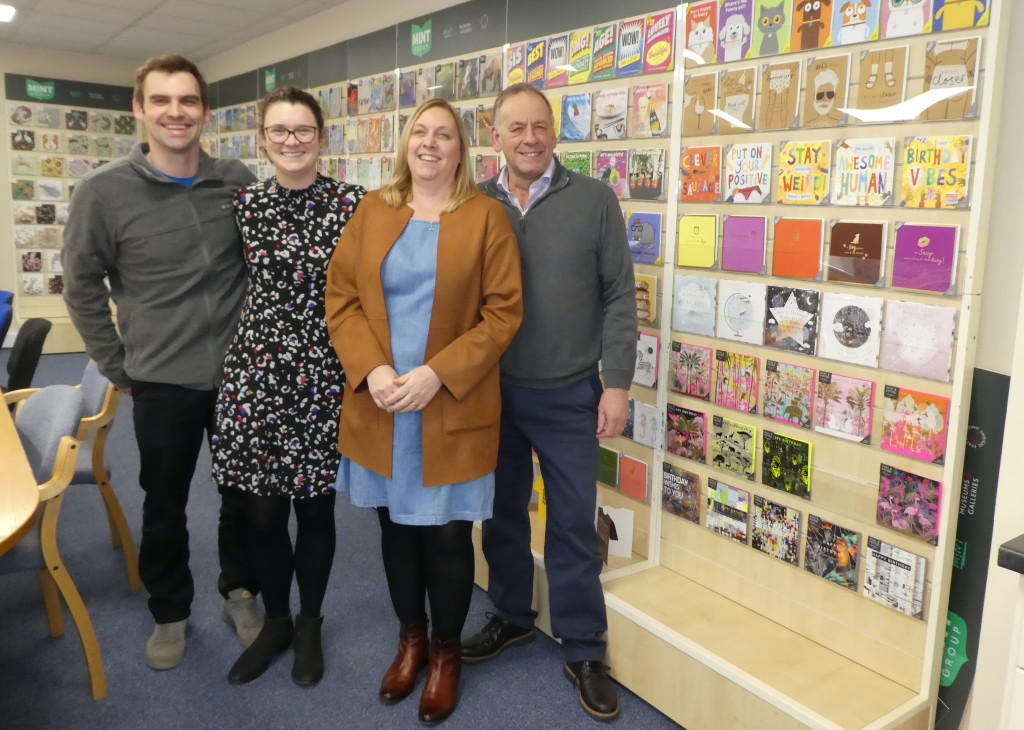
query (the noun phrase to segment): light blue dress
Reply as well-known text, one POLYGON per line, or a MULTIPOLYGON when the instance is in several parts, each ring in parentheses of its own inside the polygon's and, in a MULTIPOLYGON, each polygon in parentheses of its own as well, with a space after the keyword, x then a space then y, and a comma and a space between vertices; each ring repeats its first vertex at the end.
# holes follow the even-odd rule
MULTIPOLYGON (((392 478, 388 479, 365 468, 345 457, 341 459, 336 485, 337 491, 349 491, 352 505, 364 507, 388 507, 392 522, 408 525, 441 525, 453 520, 482 520, 491 517, 494 492, 494 473, 466 482, 425 488, 422 483, 423 467, 421 413, 394 413, 392 478)), ((423 363, 432 310, 436 273, 439 224, 412 219, 389 252, 382 266, 382 278, 395 370, 402 375, 423 363)))

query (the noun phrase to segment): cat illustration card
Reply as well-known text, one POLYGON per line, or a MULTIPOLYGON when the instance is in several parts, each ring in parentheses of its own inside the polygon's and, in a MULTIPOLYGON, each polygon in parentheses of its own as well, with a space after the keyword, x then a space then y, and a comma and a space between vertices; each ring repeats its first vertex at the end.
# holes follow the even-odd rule
POLYGON ((759 130, 788 129, 797 126, 799 98, 803 65, 798 61, 786 61, 761 65, 761 88, 760 105, 757 118, 757 126, 759 130))
POLYGON ((769 285, 767 289, 765 307, 765 319, 764 346, 809 355, 815 355, 818 323, 818 315, 820 292, 813 290, 769 285))
POLYGON ((714 336, 716 308, 716 289, 717 279, 677 274, 674 278, 672 330, 707 336, 714 336))
POLYGON ((697 203, 718 202, 721 192, 721 146, 683 147, 680 153, 680 202, 697 203))
POLYGON ((847 106, 850 62, 850 53, 835 56, 811 58, 807 60, 805 93, 802 118, 804 127, 810 128, 831 127, 845 124, 846 118, 843 109, 847 106))
POLYGON ((771 143, 745 143, 726 146, 723 162, 723 186, 725 193, 725 202, 744 203, 761 203, 770 199, 771 187, 772 153, 773 147, 771 143))
POLYGON ((686 39, 684 55, 686 69, 701 65, 717 63, 718 0, 705 0, 689 4, 686 11, 685 26, 686 39))
POLYGON ((881 340, 882 310, 883 299, 830 292, 824 292, 822 300, 818 356, 857 365, 877 367, 881 340))
POLYGON ((871 286, 878 286, 883 284, 887 225, 883 222, 833 220, 832 224, 828 253, 828 281, 871 286))
POLYGON ((724 484, 713 478, 708 478, 706 491, 707 501, 705 516, 707 527, 714 532, 741 544, 747 544, 749 506, 750 502, 750 493, 724 484))
POLYGON ((683 114, 683 138, 712 134, 716 118, 711 112, 717 102, 717 95, 718 73, 711 73, 688 75, 684 83, 683 114))
POLYGON ((969 207, 968 184, 972 136, 943 136, 939 137, 907 137, 904 146, 902 180, 900 199, 900 207, 949 209, 969 207))
POLYGON ((880 109, 904 102, 907 79, 909 47, 905 46, 860 51, 860 59, 856 100, 854 106, 858 109, 880 109))
POLYGON ((948 398, 885 384, 883 394, 882 435, 880 445, 882 449, 927 462, 943 464, 946 449, 949 406, 948 398))
POLYGON ((754 495, 754 506, 751 524, 751 546, 761 552, 795 566, 799 560, 800 524, 800 511, 788 507, 768 500, 758 495, 754 495))
POLYGON ((704 463, 706 458, 706 413, 692 410, 669 403, 667 407, 667 422, 665 438, 665 449, 666 453, 704 463))
POLYGON ((679 222, 677 233, 677 246, 676 265, 700 268, 713 268, 716 262, 717 245, 718 241, 717 230, 717 215, 690 214, 682 217, 679 222))
POLYGON ((891 205, 894 199, 893 192, 896 142, 894 137, 838 140, 834 153, 831 204, 836 205, 867 207, 878 207, 891 205))
POLYGON ((718 34, 719 62, 726 63, 747 58, 753 38, 752 33, 753 6, 754 0, 720 0, 718 19, 718 34))
POLYGON ((932 27, 933 32, 988 26, 992 0, 934 0, 932 27))
POLYGON ((789 18, 792 8, 788 0, 755 0, 755 5, 753 13, 753 33, 754 37, 750 57, 760 57, 776 55, 788 52, 790 44, 790 27, 789 18))
POLYGON ((830 37, 833 11, 833 4, 829 2, 797 0, 792 3, 792 26, 790 52, 805 51, 825 47, 828 43, 830 37))
POLYGON ((830 191, 831 141, 785 141, 780 144, 780 150, 777 177, 776 203, 800 205, 819 205, 827 203, 830 191))
POLYGON ((754 119, 754 104, 756 93, 757 72, 755 66, 719 72, 719 94, 717 108, 711 111, 718 117, 717 130, 719 134, 742 133, 753 129, 754 119))
POLYGON ((713 467, 728 471, 752 481, 755 477, 756 459, 757 426, 742 423, 717 415, 712 417, 712 430, 710 438, 710 459, 713 467))
POLYGON ((709 399, 711 385, 712 363, 712 355, 711 348, 703 346, 684 343, 679 341, 672 341, 671 354, 669 372, 671 389, 675 392, 703 400, 709 399))
POLYGON ((874 382, 832 372, 819 371, 813 416, 813 425, 815 431, 864 444, 870 443, 875 388, 874 382))
POLYGON ((663 466, 662 497, 662 508, 666 511, 694 523, 700 523, 700 499, 702 495, 701 484, 699 475, 664 461, 663 466))
POLYGON ((814 395, 815 372, 813 368, 767 360, 764 385, 763 414, 769 418, 803 428, 810 428, 812 423, 812 406, 814 395))
POLYGON ((716 360, 715 404, 749 413, 756 413, 759 387, 759 358, 753 356, 721 350, 716 350, 715 356, 716 360))
POLYGON ((939 528, 939 513, 941 486, 939 481, 915 474, 883 463, 880 467, 876 520, 880 524, 924 539, 933 545, 937 543, 939 528))
POLYGON ((838 46, 862 43, 878 39, 880 6, 888 0, 847 0, 837 5, 833 13, 831 42, 831 46, 838 46))
POLYGON ((980 59, 981 38, 974 37, 943 42, 936 41, 928 43, 925 60, 924 91, 963 89, 963 92, 945 99, 930 106, 919 117, 926 120, 947 120, 977 117, 976 96, 976 80, 980 59))
POLYGON ((722 270, 759 274, 764 271, 767 221, 764 217, 727 216, 723 217, 722 226, 723 230, 721 262, 722 270))
POLYGON ((932 12, 932 0, 917 0, 910 2, 900 2, 896 0, 881 0, 880 5, 881 39, 887 39, 920 35, 930 32, 930 28, 932 12))
POLYGON ((881 367, 912 375, 946 382, 949 380, 956 311, 954 307, 890 300, 886 305, 886 325, 882 334, 881 367))
POLYGON ((722 279, 719 284, 719 296, 716 323, 717 336, 721 338, 761 346, 764 340, 764 324, 766 284, 722 279))
POLYGON ((955 225, 931 225, 912 223, 897 223, 892 279, 892 287, 939 293, 949 293, 954 286, 957 260, 959 227, 955 225))
POLYGON ((820 279, 824 225, 823 219, 803 219, 778 217, 775 221, 772 266, 772 275, 811 280, 820 279))

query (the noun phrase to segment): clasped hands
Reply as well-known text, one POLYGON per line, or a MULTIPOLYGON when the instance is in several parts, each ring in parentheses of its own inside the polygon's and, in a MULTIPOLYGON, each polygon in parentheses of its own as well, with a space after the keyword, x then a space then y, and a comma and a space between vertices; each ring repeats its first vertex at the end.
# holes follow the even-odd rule
POLYGON ((367 377, 368 389, 377 407, 392 413, 409 413, 422 410, 436 394, 442 384, 440 379, 429 365, 421 365, 400 376, 390 365, 380 365, 372 370, 367 377))

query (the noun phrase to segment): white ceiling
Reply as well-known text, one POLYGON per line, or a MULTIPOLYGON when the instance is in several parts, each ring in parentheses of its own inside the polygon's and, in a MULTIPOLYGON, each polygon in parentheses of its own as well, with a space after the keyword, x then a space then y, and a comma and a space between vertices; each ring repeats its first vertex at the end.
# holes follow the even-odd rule
POLYGON ((175 53, 185 55, 197 62, 341 4, 341 0, 153 0, 0 0, 18 9, 13 22, 0 25, 0 42, 141 60, 158 53, 175 53))

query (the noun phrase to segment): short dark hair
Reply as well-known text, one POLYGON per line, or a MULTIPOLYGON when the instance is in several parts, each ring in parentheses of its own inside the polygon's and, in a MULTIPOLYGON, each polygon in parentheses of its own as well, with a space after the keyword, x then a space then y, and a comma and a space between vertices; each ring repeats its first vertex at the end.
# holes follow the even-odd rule
POLYGON ((163 72, 168 74, 182 72, 190 73, 196 80, 199 86, 201 101, 204 109, 210 109, 208 86, 197 66, 191 61, 181 55, 165 54, 147 59, 136 71, 135 75, 134 98, 141 106, 144 101, 144 83, 150 72, 156 71, 163 72))
POLYGON ((493 107, 492 122, 494 126, 499 126, 500 112, 502 106, 508 98, 521 94, 530 94, 542 100, 548 109, 549 115, 553 121, 553 112, 550 100, 541 90, 530 84, 524 82, 511 85, 502 91, 495 100, 493 107))
POLYGON ((286 103, 306 106, 315 117, 317 128, 321 130, 325 127, 324 115, 321 105, 311 94, 301 89, 291 86, 283 86, 268 93, 258 102, 258 113, 261 127, 267 110, 272 105, 276 103, 286 103))

